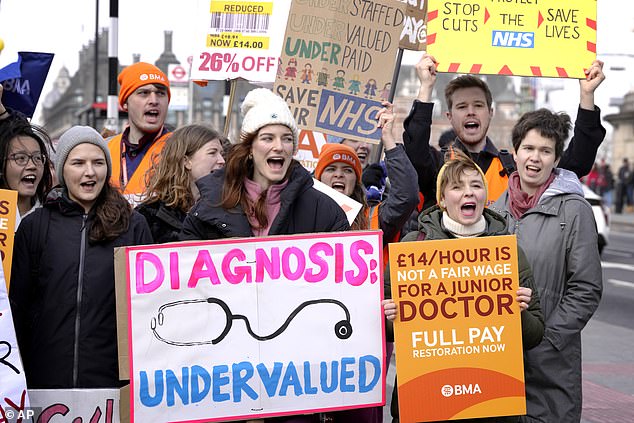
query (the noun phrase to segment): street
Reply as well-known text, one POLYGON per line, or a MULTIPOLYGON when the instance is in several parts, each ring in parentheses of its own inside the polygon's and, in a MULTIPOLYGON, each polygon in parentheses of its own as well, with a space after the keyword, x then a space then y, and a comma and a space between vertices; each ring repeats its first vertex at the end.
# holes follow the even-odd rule
MULTIPOLYGON (((634 422, 634 247, 634 226, 619 226, 618 229, 613 227, 609 243, 602 255, 603 279, 604 285, 603 296, 599 308, 582 333, 583 351, 583 389, 584 399, 582 423, 619 423, 634 422)), ((384 407, 384 422, 391 422, 389 407, 395 371, 395 361, 392 355, 387 381, 386 407, 384 407)))
POLYGON ((626 230, 612 231, 609 244, 604 251, 602 257, 604 289, 601 303, 596 313, 583 332, 583 382, 584 402, 582 423, 634 422, 634 306, 634 249, 634 227, 626 230))

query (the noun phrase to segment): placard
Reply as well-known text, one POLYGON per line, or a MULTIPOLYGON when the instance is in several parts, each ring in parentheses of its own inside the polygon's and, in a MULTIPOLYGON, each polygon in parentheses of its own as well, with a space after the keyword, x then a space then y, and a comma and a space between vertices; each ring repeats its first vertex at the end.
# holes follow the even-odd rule
POLYGON ((392 295, 398 307, 398 315, 394 322, 400 420, 404 422, 431 421, 526 414, 520 308, 515 298, 519 286, 516 236, 500 236, 397 243, 389 244, 390 270, 392 295))
POLYGON ((199 31, 193 57, 191 72, 191 78, 195 80, 220 80, 242 78, 254 82, 273 82, 279 65, 283 38, 281 28, 285 28, 289 16, 290 0, 267 0, 251 1, 229 0, 199 0, 198 5, 199 13, 197 17, 199 31))
POLYGON ((456 1, 428 0, 427 50, 438 62, 437 69, 443 72, 535 76, 573 78, 585 78, 584 72, 596 58, 597 0, 530 0, 514 1, 464 0, 456 1))
POLYGON ((17 201, 18 192, 13 190, 0 189, 0 256, 2 260, 2 265, 6 282, 6 288, 9 290, 11 273, 14 241, 16 228, 15 228, 17 212, 18 208, 17 201))
POLYGON ((383 323, 380 301, 382 296, 382 237, 380 231, 351 232, 192 242, 121 248, 117 252, 117 275, 126 277, 128 331, 119 335, 128 335, 131 415, 134 421, 168 422, 185 421, 221 421, 329 411, 383 405, 385 397, 383 323))
POLYGON ((32 421, 39 423, 75 423, 79 422, 102 423, 120 423, 119 406, 120 389, 29 389, 28 391, 31 402, 32 421))
POLYGON ((382 107, 381 101, 388 98, 395 65, 395 60, 404 21, 404 4, 390 0, 378 0, 370 2, 342 2, 320 1, 321 7, 310 7, 308 2, 297 1, 292 4, 281 55, 281 63, 275 82, 274 91, 288 102, 299 128, 375 143, 379 143, 381 132, 377 125, 376 114, 382 107), (302 26, 293 24, 302 21, 302 26))

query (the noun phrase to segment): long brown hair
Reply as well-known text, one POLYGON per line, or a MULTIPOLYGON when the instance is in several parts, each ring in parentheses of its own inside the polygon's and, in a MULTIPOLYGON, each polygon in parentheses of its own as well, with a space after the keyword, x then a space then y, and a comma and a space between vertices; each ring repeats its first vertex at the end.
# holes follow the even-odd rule
POLYGON ((128 230, 132 212, 132 208, 124 196, 115 188, 111 186, 107 180, 95 204, 95 216, 90 229, 89 237, 90 241, 94 243, 114 240, 120 235, 128 230))
POLYGON ((202 124, 192 124, 180 128, 173 132, 159 155, 153 161, 152 165, 145 174, 147 188, 145 194, 144 204, 150 204, 161 201, 167 206, 179 209, 184 212, 188 212, 193 205, 194 199, 191 189, 191 175, 184 165, 184 158, 190 157, 211 140, 217 140, 221 148, 223 148, 223 136, 217 131, 202 124))
MULTIPOLYGON (((259 226, 256 229, 264 228, 268 226, 268 219, 266 211, 266 198, 268 193, 268 189, 262 193, 255 204, 250 202, 246 191, 244 182, 246 178, 252 178, 254 171, 254 164, 251 155, 251 147, 259 131, 242 137, 242 142, 234 146, 229 153, 225 166, 225 176, 220 206, 227 210, 240 206, 247 215, 253 215, 257 221, 259 226)), ((302 166, 292 158, 292 161, 284 178, 285 180, 296 166, 302 166)))

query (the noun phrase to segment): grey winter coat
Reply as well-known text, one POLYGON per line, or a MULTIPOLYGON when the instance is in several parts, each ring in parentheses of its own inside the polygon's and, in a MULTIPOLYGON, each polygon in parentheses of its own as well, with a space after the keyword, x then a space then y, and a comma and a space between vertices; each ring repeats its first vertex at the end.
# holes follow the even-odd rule
POLYGON ((598 307, 602 291, 602 271, 598 250, 596 226, 590 204, 583 198, 582 187, 573 173, 563 169, 555 169, 557 176, 541 197, 537 205, 516 221, 509 211, 509 196, 508 189, 491 208, 503 214, 509 224, 509 231, 517 235, 519 244, 525 252, 531 265, 539 292, 546 326, 543 340, 540 345, 525 353, 527 415, 522 421, 559 422, 580 422, 582 408, 581 351, 581 331, 598 307))

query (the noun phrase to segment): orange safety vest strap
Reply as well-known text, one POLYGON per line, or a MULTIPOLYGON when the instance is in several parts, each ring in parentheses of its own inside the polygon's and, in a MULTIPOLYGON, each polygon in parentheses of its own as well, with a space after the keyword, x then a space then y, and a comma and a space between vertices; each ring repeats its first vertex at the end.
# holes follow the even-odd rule
MULTIPOLYGON (((167 133, 162 136, 153 142, 153 144, 149 147, 134 173, 122 191, 124 195, 129 194, 140 195, 144 192, 146 187, 145 180, 145 175, 148 169, 151 167, 153 158, 160 153, 171 133, 167 133)), ((112 163, 112 167, 111 184, 116 187, 121 187, 122 156, 121 153, 122 133, 111 139, 108 144, 112 163)))

